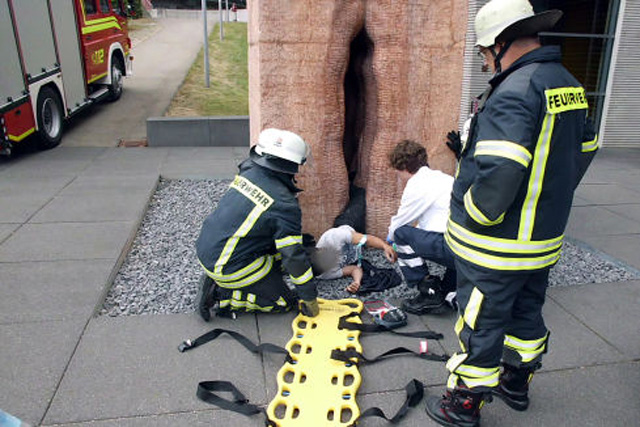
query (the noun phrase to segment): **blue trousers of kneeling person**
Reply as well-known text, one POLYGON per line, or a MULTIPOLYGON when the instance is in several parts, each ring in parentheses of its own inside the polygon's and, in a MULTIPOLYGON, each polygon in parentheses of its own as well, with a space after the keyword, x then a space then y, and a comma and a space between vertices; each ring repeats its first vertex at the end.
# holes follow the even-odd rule
POLYGON ((394 233, 394 240, 397 247, 398 261, 400 268, 409 287, 413 288, 429 274, 429 269, 425 261, 426 260, 442 265, 446 268, 442 283, 444 293, 456 291, 456 274, 453 254, 446 244, 443 233, 424 230, 406 225, 397 229, 394 233))

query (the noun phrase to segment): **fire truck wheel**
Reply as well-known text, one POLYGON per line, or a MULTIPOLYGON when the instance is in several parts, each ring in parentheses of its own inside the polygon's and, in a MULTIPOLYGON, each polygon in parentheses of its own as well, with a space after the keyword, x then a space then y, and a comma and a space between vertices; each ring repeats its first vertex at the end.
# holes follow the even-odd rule
POLYGON ((123 88, 123 66, 120 59, 116 57, 112 58, 111 71, 111 82, 109 86, 109 101, 115 101, 119 99, 122 94, 123 88))
POLYGON ((37 101, 37 118, 39 133, 39 142, 38 147, 43 150, 55 147, 60 143, 62 136, 64 114, 63 113, 61 101, 57 92, 49 87, 43 87, 40 91, 37 101))

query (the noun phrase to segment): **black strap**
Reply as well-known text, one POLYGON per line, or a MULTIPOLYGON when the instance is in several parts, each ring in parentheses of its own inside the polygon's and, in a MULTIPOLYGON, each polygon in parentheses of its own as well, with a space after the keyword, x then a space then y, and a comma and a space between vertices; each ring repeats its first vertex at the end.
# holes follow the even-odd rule
POLYGON ((354 349, 342 350, 336 349, 331 351, 331 357, 332 359, 354 364, 358 366, 365 364, 370 364, 375 363, 386 358, 403 355, 412 355, 427 360, 443 362, 448 360, 450 356, 444 355, 440 355, 429 353, 419 353, 404 347, 396 347, 371 359, 366 357, 361 353, 354 349))
MULTIPOLYGON (((198 383, 197 397, 203 401, 216 406, 222 409, 229 410, 247 416, 252 416, 261 413, 265 415, 265 426, 276 427, 276 423, 269 419, 264 408, 258 406, 250 403, 246 398, 231 382, 225 381, 206 381, 198 383), (214 392, 230 392, 233 396, 233 400, 222 398, 214 392)), ((416 407, 420 403, 423 398, 424 392, 424 385, 416 379, 413 379, 405 386, 406 398, 399 410, 390 418, 378 407, 372 407, 365 410, 360 415, 349 427, 356 426, 362 418, 371 417, 377 417, 382 418, 393 424, 397 423, 406 415, 410 408, 416 407)))
POLYGON ((403 404, 393 417, 388 418, 379 407, 371 407, 362 412, 358 418, 350 427, 356 425, 362 418, 374 416, 382 418, 393 424, 398 423, 406 415, 410 408, 416 407, 423 399, 424 391, 424 384, 414 378, 405 386, 406 398, 403 404))
POLYGON ((230 382, 226 381, 203 381, 198 384, 197 397, 201 400, 219 407, 223 409, 226 409, 249 416, 263 412, 263 409, 255 405, 249 403, 248 399, 230 382), (230 392, 233 396, 233 400, 224 399, 213 392, 230 392))
POLYGON ((276 427, 277 425, 269 419, 264 408, 258 406, 250 403, 246 398, 231 382, 225 381, 205 381, 198 384, 197 397, 203 401, 223 409, 229 410, 246 416, 250 416, 263 413, 265 417, 265 425, 276 427), (233 400, 226 399, 213 392, 230 392, 233 396, 233 400))
POLYGON ((225 333, 229 335, 250 351, 257 354, 261 354, 266 352, 284 354, 287 356, 287 362, 292 360, 287 349, 270 343, 265 343, 257 345, 240 333, 233 331, 224 329, 216 328, 202 335, 194 340, 184 340, 177 349, 181 352, 185 352, 199 346, 207 343, 215 339, 222 334, 225 333))
POLYGON ((356 311, 343 316, 339 319, 338 326, 339 329, 356 330, 367 333, 382 332, 389 332, 397 335, 416 338, 433 339, 438 340, 443 338, 443 334, 431 331, 399 332, 382 325, 376 324, 366 324, 351 322, 347 320, 360 315, 356 311))

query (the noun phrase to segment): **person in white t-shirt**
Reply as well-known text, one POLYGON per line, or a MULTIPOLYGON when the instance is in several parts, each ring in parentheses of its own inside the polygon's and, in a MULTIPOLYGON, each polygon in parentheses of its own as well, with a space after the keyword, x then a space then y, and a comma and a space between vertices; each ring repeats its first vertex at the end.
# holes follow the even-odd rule
POLYGON ((416 297, 403 301, 401 308, 410 313, 417 314, 435 313, 443 311, 447 306, 455 307, 456 275, 453 255, 444 241, 444 234, 448 220, 450 199, 454 178, 440 171, 429 168, 427 152, 423 146, 414 141, 404 140, 396 145, 389 156, 389 160, 399 179, 405 184, 399 209, 391 219, 386 242, 395 242, 398 258, 398 263, 409 288, 417 287, 419 293, 416 297), (446 267, 444 278, 431 275, 425 260, 429 260, 446 267))
POLYGON ((347 286, 346 290, 351 293, 356 293, 361 286, 363 274, 362 268, 356 264, 361 255, 361 250, 363 246, 380 249, 384 251, 386 259, 393 264, 396 260, 397 256, 393 248, 382 239, 375 236, 363 234, 356 231, 348 224, 330 229, 323 233, 315 246, 315 250, 311 257, 312 264, 321 266, 322 273, 316 276, 320 280, 331 280, 349 276, 352 278, 352 282, 347 286))

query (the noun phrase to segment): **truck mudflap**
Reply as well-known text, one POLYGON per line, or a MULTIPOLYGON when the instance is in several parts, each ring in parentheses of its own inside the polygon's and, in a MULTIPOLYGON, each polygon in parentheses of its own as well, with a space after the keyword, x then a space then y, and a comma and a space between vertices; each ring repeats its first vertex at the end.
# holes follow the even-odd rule
POLYGON ((7 141, 10 143, 22 141, 36 131, 36 126, 34 117, 32 112, 33 110, 31 102, 27 97, 26 101, 12 107, 8 110, 2 113, 2 119, 0 119, 2 126, 2 139, 7 141))
POLYGON ((4 118, 0 116, 0 156, 7 156, 11 154, 12 145, 8 139, 6 135, 6 130, 4 124, 4 118))

